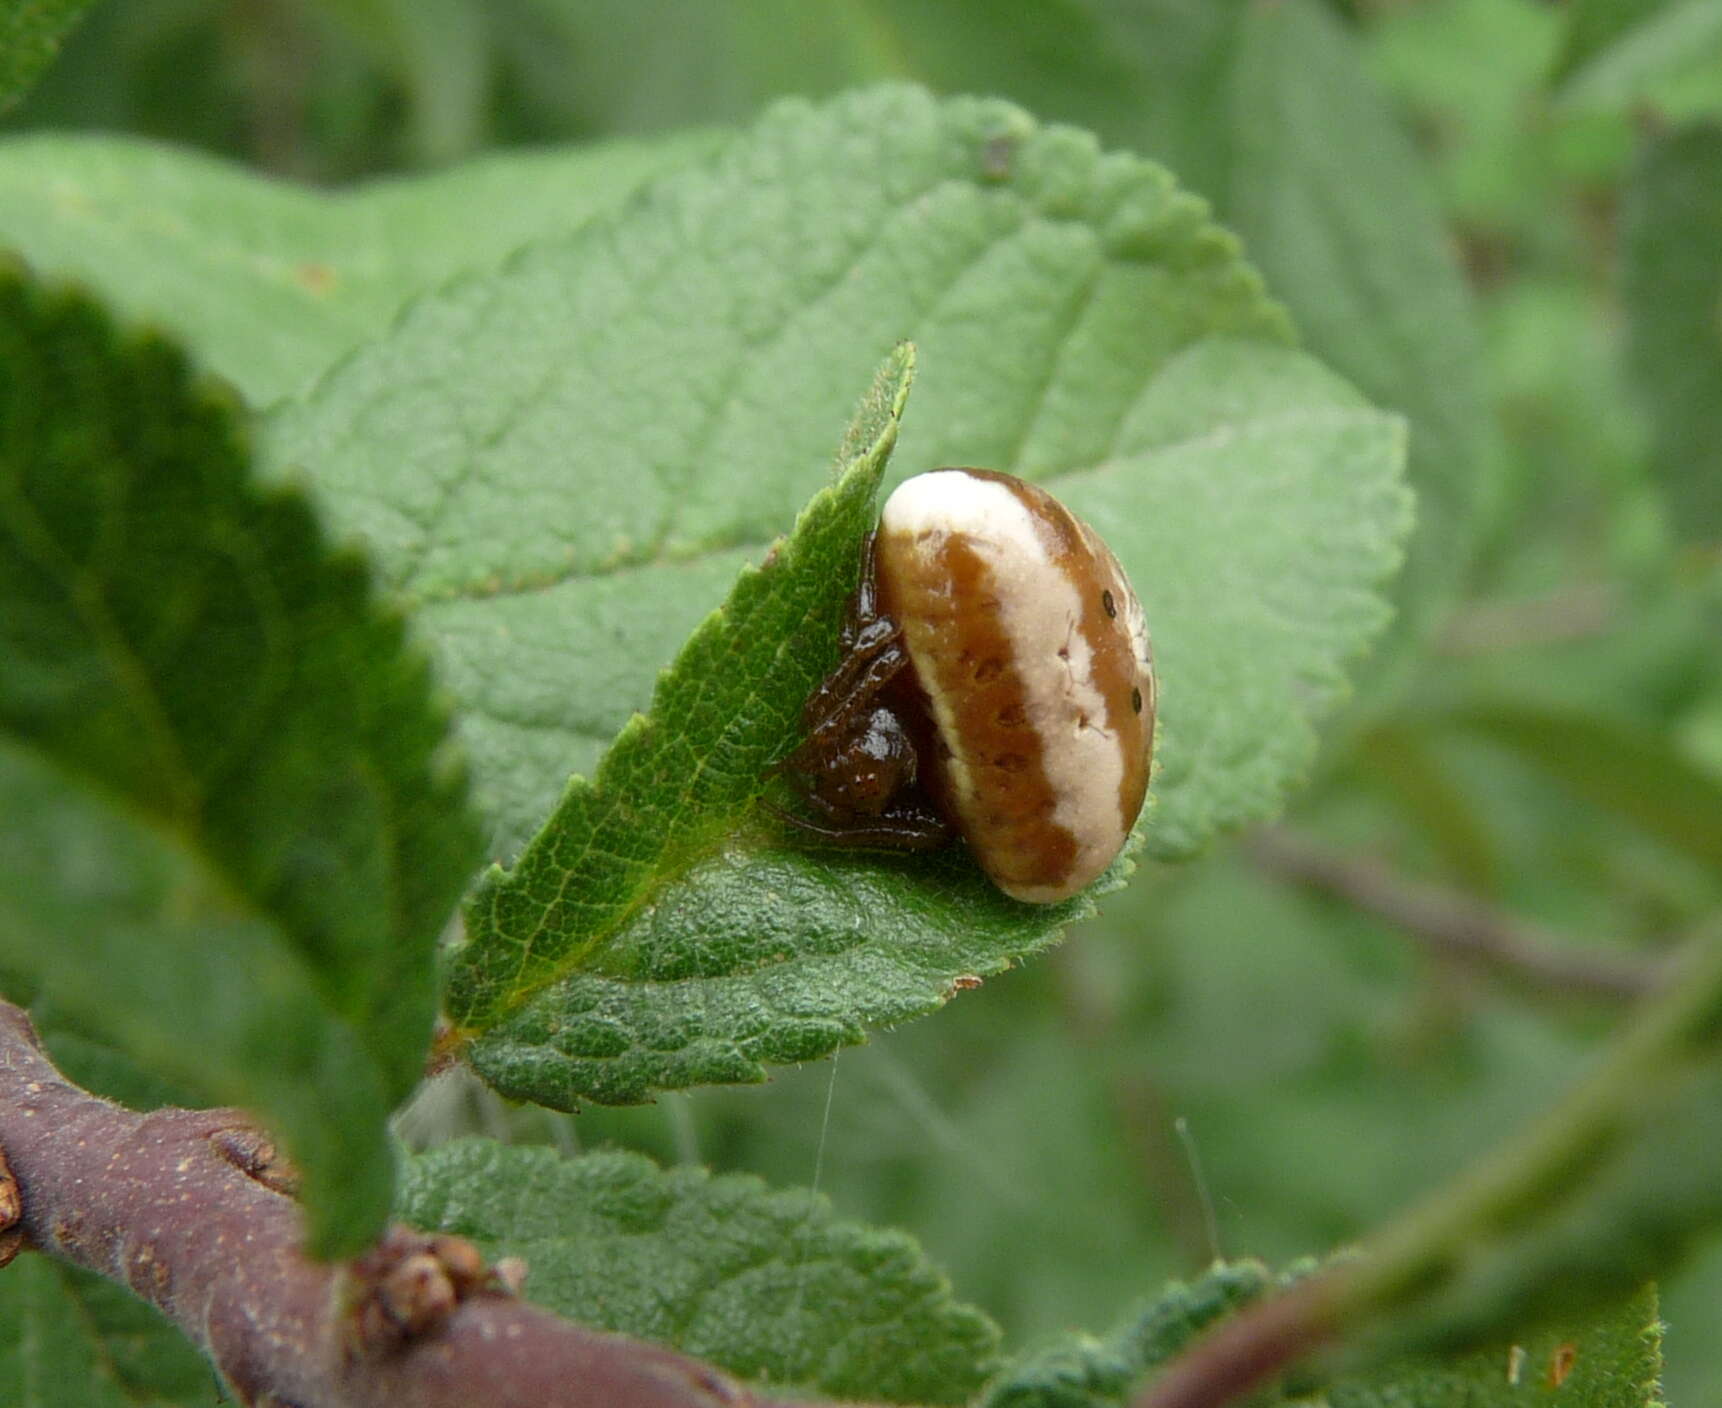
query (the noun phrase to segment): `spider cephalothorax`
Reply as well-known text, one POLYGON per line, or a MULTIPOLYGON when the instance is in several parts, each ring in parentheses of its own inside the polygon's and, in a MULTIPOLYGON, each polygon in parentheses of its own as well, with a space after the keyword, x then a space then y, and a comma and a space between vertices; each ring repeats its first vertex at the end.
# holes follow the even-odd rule
POLYGON ((865 540, 860 578, 839 632, 840 662, 808 696, 803 711, 804 739, 776 768, 790 776, 819 818, 780 814, 792 824, 839 845, 894 849, 930 849, 946 843, 954 832, 919 783, 919 747, 903 713, 920 707, 900 626, 879 609, 875 536, 865 540))

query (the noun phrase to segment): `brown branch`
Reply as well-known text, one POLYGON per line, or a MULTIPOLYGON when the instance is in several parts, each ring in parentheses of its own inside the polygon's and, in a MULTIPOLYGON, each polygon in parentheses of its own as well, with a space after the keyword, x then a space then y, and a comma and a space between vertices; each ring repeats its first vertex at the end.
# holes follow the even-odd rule
POLYGON ((233 1111, 165 1110, 139 1115, 104 1101, 66 1081, 46 1058, 23 1011, 0 1001, 0 1171, 15 1176, 23 1244, 119 1281, 161 1310, 208 1354, 242 1404, 282 1408, 696 1408, 772 1408, 715 1369, 663 1348, 582 1327, 532 1307, 508 1293, 509 1272, 483 1277, 467 1243, 397 1230, 351 1267, 311 1262, 299 1253, 300 1217, 266 1141, 247 1135, 249 1120, 233 1111))
POLYGON ((1264 1385, 1329 1342, 1333 1335, 1329 1288, 1337 1276, 1330 1272, 1245 1308, 1218 1325, 1177 1358, 1135 1399, 1131 1408, 1221 1408, 1251 1390, 1264 1385))
POLYGON ((1515 600, 1472 603, 1446 622, 1436 645, 1443 654, 1462 657, 1571 641, 1603 633, 1616 622, 1620 607, 1618 590, 1607 582, 1573 584, 1542 596, 1515 600))
POLYGON ((1441 953, 1473 962, 1537 987, 1617 1000, 1639 997, 1661 983, 1664 968, 1658 962, 1637 962, 1577 946, 1563 936, 1508 915, 1466 893, 1410 880, 1369 859, 1340 854, 1279 828, 1256 831, 1249 844, 1250 852, 1267 869, 1285 879, 1338 898, 1394 924, 1441 953))

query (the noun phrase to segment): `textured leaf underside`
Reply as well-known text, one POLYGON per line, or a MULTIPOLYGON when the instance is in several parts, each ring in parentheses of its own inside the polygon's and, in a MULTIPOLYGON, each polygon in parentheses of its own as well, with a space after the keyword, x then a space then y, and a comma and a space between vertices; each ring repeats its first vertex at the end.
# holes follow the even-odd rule
POLYGON ((568 1160, 545 1148, 510 1147, 472 1138, 412 1158, 403 1178, 399 1215, 413 1226, 471 1237, 490 1256, 521 1256, 528 1264, 527 1296, 584 1324, 664 1343, 754 1380, 841 1396, 910 1403, 955 1403, 969 1399, 993 1367, 999 1332, 983 1314, 958 1302, 909 1236, 840 1220, 816 1193, 770 1191, 757 1179, 690 1168, 663 1170, 636 1154, 603 1151, 568 1160))

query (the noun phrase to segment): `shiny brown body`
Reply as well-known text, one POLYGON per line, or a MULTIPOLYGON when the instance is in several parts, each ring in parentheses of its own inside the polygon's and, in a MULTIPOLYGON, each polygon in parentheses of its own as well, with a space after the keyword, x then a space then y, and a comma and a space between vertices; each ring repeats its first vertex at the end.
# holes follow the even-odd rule
POLYGON ((1154 684, 1139 604, 1117 561, 1097 536, 1046 491, 1010 476, 973 469, 935 472, 921 480, 953 476, 969 481, 958 493, 930 493, 896 511, 902 492, 886 508, 877 546, 879 605, 899 626, 940 742, 924 769, 928 786, 996 883, 1015 897, 1044 902, 1067 897, 1091 882, 1115 858, 1143 804, 1148 784, 1154 713, 1154 684), (972 495, 981 491, 1000 501, 970 512, 972 495))

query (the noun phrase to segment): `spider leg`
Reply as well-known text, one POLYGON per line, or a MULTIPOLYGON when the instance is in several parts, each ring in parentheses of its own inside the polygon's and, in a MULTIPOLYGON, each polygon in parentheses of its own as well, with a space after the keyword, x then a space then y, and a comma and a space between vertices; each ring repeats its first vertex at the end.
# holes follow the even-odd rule
POLYGON ((861 565, 857 588, 849 603, 839 633, 839 645, 846 654, 863 640, 867 627, 883 618, 878 606, 876 568, 876 534, 870 531, 863 540, 861 565))
MULTIPOLYGON (((835 848, 885 850, 930 850, 939 848, 951 840, 952 830, 948 824, 929 811, 917 808, 886 814, 876 821, 859 824, 821 821, 789 812, 761 798, 760 807, 785 825, 812 836, 835 848)), ((810 795, 808 800, 820 806, 820 799, 810 795)))
POLYGON ((844 660, 809 698, 804 717, 804 732, 800 744, 768 767, 763 776, 770 777, 800 766, 804 758, 815 756, 833 731, 847 726, 860 710, 872 707, 873 698, 908 665, 907 655, 897 645, 899 632, 894 631, 870 656, 853 656, 844 660), (825 705, 816 713, 814 705, 825 705))
POLYGON ((902 799, 885 815, 900 835, 912 835, 917 838, 914 849, 934 849, 951 841, 956 835, 956 827, 929 803, 921 799, 922 794, 915 790, 910 796, 902 799))
POLYGON ((871 648, 845 657, 809 698, 809 706, 821 705, 817 713, 804 713, 804 724, 809 737, 828 731, 831 725, 870 705, 877 694, 908 665, 908 655, 901 645, 901 632, 893 625, 891 632, 871 648))

